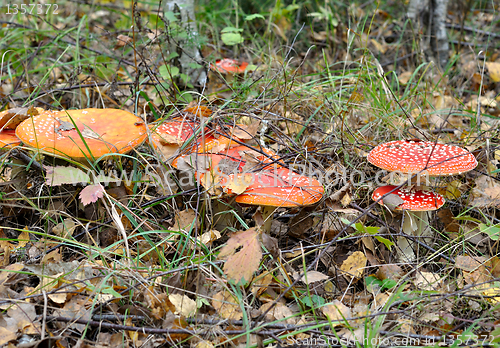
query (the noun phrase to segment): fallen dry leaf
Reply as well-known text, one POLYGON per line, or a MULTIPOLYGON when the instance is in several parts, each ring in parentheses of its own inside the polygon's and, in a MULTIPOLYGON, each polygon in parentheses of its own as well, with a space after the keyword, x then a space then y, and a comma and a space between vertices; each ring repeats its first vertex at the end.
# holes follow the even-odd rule
POLYGON ((259 297, 261 294, 265 292, 272 282, 273 280, 273 274, 270 272, 265 272, 267 273, 260 274, 253 282, 251 287, 251 291, 254 295, 255 296, 259 297))
POLYGON ((19 263, 15 263, 15 264, 8 265, 2 269, 0 269, 0 286, 9 278, 14 276, 25 267, 23 265, 19 263))
POLYGON ((58 166, 54 167, 50 166, 44 166, 46 173, 45 180, 46 178, 46 184, 50 186, 59 186, 63 184, 68 184, 87 183, 91 182, 89 174, 76 167, 64 166, 58 166))
POLYGON ((317 271, 309 271, 302 277, 301 281, 308 285, 312 283, 329 279, 329 276, 317 271))
POLYGON ((169 297, 170 302, 175 306, 176 312, 182 315, 187 318, 192 316, 196 314, 197 309, 197 305, 196 302, 185 295, 179 294, 170 294, 169 297))
POLYGON ((191 230, 193 224, 194 222, 197 226, 198 224, 198 216, 196 212, 192 209, 187 209, 182 211, 175 215, 175 223, 171 230, 174 230, 188 232, 191 230))
POLYGON ((4 346, 5 345, 9 342, 15 340, 17 337, 17 333, 16 335, 17 329, 14 331, 9 330, 8 328, 0 327, 0 346, 4 346))
POLYGON ((455 266, 463 271, 463 275, 464 279, 467 284, 473 284, 487 282, 493 278, 491 274, 487 269, 486 266, 488 263, 488 259, 485 257, 472 257, 464 255, 460 255, 456 257, 456 262, 455 266))
POLYGON ((406 86, 408 83, 413 73, 414 72, 408 71, 406 71, 404 72, 398 76, 398 79, 399 81, 402 86, 406 86))
POLYGON ((496 181, 492 179, 485 175, 481 175, 475 182, 475 186, 472 191, 472 195, 475 197, 472 202, 472 206, 479 207, 500 206, 500 184, 496 181))
POLYGON ((367 259, 363 252, 359 251, 356 251, 346 259, 343 263, 340 268, 344 273, 347 278, 354 278, 355 281, 359 279, 362 275, 367 263, 367 259))
POLYGON ((241 319, 243 315, 240 307, 236 298, 232 294, 225 290, 217 293, 213 296, 212 305, 221 317, 225 319, 233 320, 237 320, 241 319))
POLYGON ((0 130, 5 129, 14 129, 23 121, 31 116, 35 116, 45 111, 45 110, 41 108, 27 107, 22 107, 18 108, 14 108, 6 110, 0 113, 0 130))
MULTIPOLYGON (((334 300, 331 304, 324 305, 321 309, 324 315, 331 321, 344 321, 344 319, 351 317, 351 309, 338 300, 334 300)), ((342 323, 338 323, 335 325, 342 325, 342 323)))
MULTIPOLYGON (((285 305, 279 302, 266 314, 266 318, 270 321, 280 321, 280 322, 284 320, 286 324, 294 324, 297 322, 293 316, 293 312, 285 305)), ((269 307, 273 306, 273 302, 264 303, 260 308, 260 311, 263 313, 267 311, 269 307)))
POLYGON ((209 245, 214 241, 219 239, 220 237, 221 239, 221 234, 219 231, 212 229, 202 234, 200 238, 202 244, 209 245))
POLYGON ((104 187, 100 184, 95 184, 93 185, 89 185, 82 189, 82 190, 79 195, 81 201, 84 206, 88 205, 88 204, 97 202, 98 199, 103 197, 105 191, 104 187))
POLYGON ((115 49, 122 47, 129 43, 131 43, 133 42, 133 38, 125 35, 121 35, 121 34, 117 36, 117 41, 114 48, 115 49))
POLYGON ((260 121, 256 121, 249 124, 251 125, 238 124, 232 129, 231 129, 230 133, 236 137, 242 140, 249 140, 254 138, 258 130, 260 125, 260 121))
POLYGON ((255 271, 257 271, 262 257, 262 254, 260 238, 260 232, 254 228, 249 229, 249 230, 237 232, 231 236, 226 245, 222 248, 218 258, 221 259, 226 259, 223 270, 229 279, 237 283, 250 281, 255 271))
POLYGON ((419 290, 423 290, 427 291, 436 290, 441 287, 444 283, 443 278, 437 274, 436 273, 421 271, 422 272, 418 272, 416 276, 415 285, 419 290))
POLYGON ((494 83, 500 82, 500 62, 486 62, 485 64, 488 69, 489 75, 489 76, 494 83))
POLYGON ((248 187, 252 184, 254 180, 254 176, 252 174, 246 173, 245 174, 231 175, 232 180, 228 180, 224 185, 223 188, 225 192, 229 192, 228 191, 238 195, 241 194, 246 191, 248 187))

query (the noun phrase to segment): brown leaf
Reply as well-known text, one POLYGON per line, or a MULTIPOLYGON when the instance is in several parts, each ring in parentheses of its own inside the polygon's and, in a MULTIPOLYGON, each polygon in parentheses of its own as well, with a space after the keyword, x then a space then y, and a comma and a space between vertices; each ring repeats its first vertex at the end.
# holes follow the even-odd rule
POLYGON ((258 297, 267 290, 267 289, 271 284, 273 280, 273 275, 271 272, 267 272, 258 276, 253 282, 251 287, 251 291, 254 295, 258 297))
POLYGON ((330 278, 329 277, 329 276, 317 271, 308 271, 301 279, 301 281, 308 285, 313 283, 316 282, 322 281, 330 278))
POLYGON ((238 138, 242 140, 249 140, 254 138, 258 130, 260 125, 260 121, 256 121, 249 124, 251 125, 237 124, 230 132, 231 134, 238 138))
POLYGON ((35 116, 46 110, 41 108, 27 107, 22 108, 14 108, 6 110, 0 113, 0 129, 14 129, 23 121, 31 116, 35 116))
POLYGON ((492 279, 491 273, 486 269, 487 259, 486 257, 473 257, 460 255, 456 257, 456 268, 462 269, 465 282, 469 284, 481 283, 486 282, 492 279))
POLYGON ((415 286, 420 290, 428 290, 426 291, 438 290, 443 284, 443 278, 437 274, 435 273, 422 271, 417 273, 415 281, 415 286))
MULTIPOLYGON (((342 321, 347 318, 351 317, 351 309, 338 300, 334 300, 333 303, 325 305, 321 309, 324 315, 331 321, 342 321)), ((333 325, 342 325, 338 323, 337 323, 333 325)))
POLYGON ((6 328, 2 327, 0 327, 0 346, 4 346, 5 345, 9 342, 16 339, 17 337, 17 333, 16 335, 17 329, 17 328, 14 330, 10 330, 6 328))
POLYGON ((472 191, 472 195, 475 197, 471 204, 477 207, 500 206, 500 184, 494 180, 485 175, 481 175, 475 182, 475 186, 472 191))
MULTIPOLYGON (((270 321, 283 321, 288 324, 295 324, 296 320, 293 316, 293 312, 286 306, 279 302, 266 314, 266 318, 270 321)), ((261 313, 266 312, 269 307, 273 305, 273 302, 264 303, 260 308, 261 313)))
POLYGON ((125 35, 118 35, 117 37, 117 41, 114 48, 115 49, 122 47, 129 43, 131 43, 133 42, 133 38, 125 35))
POLYGON ((356 251, 346 259, 343 263, 340 268, 344 273, 345 276, 349 278, 354 277, 355 282, 361 277, 363 273, 367 263, 367 259, 363 252, 359 251, 356 251))
POLYGON ((404 72, 398 76, 399 83, 403 86, 406 86, 408 83, 410 79, 413 74, 414 73, 410 71, 406 71, 404 72))
POLYGON ((0 269, 0 286, 9 278, 15 276, 17 272, 21 271, 24 267, 25 266, 19 263, 15 263, 7 266, 2 269, 0 269))
POLYGON ((197 226, 198 224, 198 218, 196 212, 192 209, 186 209, 186 210, 179 212, 175 217, 175 225, 171 228, 175 230, 188 232, 191 228, 191 227, 194 222, 197 226))
POLYGON ((222 248, 218 258, 222 259, 226 258, 226 262, 223 269, 228 278, 236 283, 245 283, 251 280, 254 272, 257 271, 262 257, 262 253, 260 239, 260 232, 254 228, 248 230, 238 232, 232 235, 225 246, 222 248))

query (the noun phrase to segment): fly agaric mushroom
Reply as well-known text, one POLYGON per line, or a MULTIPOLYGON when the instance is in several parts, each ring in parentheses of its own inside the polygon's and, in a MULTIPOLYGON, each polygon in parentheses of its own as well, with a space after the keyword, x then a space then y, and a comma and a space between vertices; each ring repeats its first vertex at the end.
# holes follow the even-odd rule
MULTIPOLYGON (((164 154, 171 155, 175 154, 179 147, 191 138, 197 132, 201 133, 191 147, 189 151, 193 153, 197 153, 218 152, 230 147, 240 145, 232 139, 238 139, 235 137, 222 136, 215 137, 213 133, 209 128, 205 128, 203 132, 200 131, 200 124, 199 122, 177 120, 166 122, 159 126, 153 125, 148 126, 152 132, 151 139, 151 143, 155 149, 162 149, 164 154)), ((176 168, 177 158, 172 164, 176 168)))
MULTIPOLYGON (((405 174, 423 174, 433 176, 437 176, 452 175, 467 172, 473 169, 477 166, 477 161, 471 152, 456 146, 443 144, 415 139, 416 140, 399 140, 381 144, 374 148, 368 155, 368 161, 372 164, 380 168, 391 171, 398 171, 405 174)), ((403 229, 406 233, 410 232, 418 236, 426 234, 428 225, 428 217, 424 210, 416 213, 408 214, 403 229), (414 216, 418 221, 413 221, 414 216)), ((414 197, 419 195, 415 192, 423 192, 421 191, 410 191, 413 189, 408 189, 410 193, 404 193, 414 197)), ((442 201, 444 205, 444 198, 437 198, 437 195, 434 199, 436 203, 442 201)), ((383 188, 378 188, 374 193, 378 190, 383 188)), ((435 210, 436 208, 428 210, 435 210)))
POLYGON ((15 131, 16 130, 6 129, 5 129, 0 131, 0 150, 3 149, 8 149, 12 148, 21 144, 21 140, 16 136, 15 131))
POLYGON ((406 174, 411 173, 418 173, 427 174, 431 176, 436 176, 453 175, 467 172, 473 169, 477 166, 477 161, 473 154, 466 150, 457 146, 438 143, 427 141, 423 141, 418 140, 399 140, 381 144, 375 147, 369 154, 367 158, 370 163, 380 168, 390 171, 398 171, 406 174))
POLYGON ((272 215, 276 208, 281 207, 286 208, 306 206, 316 203, 321 199, 324 193, 324 187, 316 180, 296 173, 288 169, 282 167, 274 170, 266 170, 256 173, 246 173, 232 174, 222 180, 221 185, 227 194, 237 193, 234 188, 242 186, 246 189, 235 197, 235 201, 241 204, 261 206, 264 223, 262 227, 264 232, 270 232, 272 221, 272 215))
MULTIPOLYGON (((372 193, 372 199, 376 201, 380 204, 385 205, 391 210, 402 211, 406 213, 402 229, 405 234, 420 236, 424 234, 425 229, 429 227, 427 211, 437 210, 444 205, 445 199, 439 194, 426 190, 420 190, 410 187, 405 187, 399 188, 392 185, 379 187, 372 193)), ((403 253, 406 257, 406 261, 413 261, 415 257, 414 253, 406 238, 402 237, 398 237, 398 245, 403 253)))
POLYGON ((226 73, 238 74, 244 72, 248 66, 247 62, 240 62, 236 60, 228 58, 223 58, 225 59, 218 60, 214 63, 216 65, 210 64, 210 69, 217 72, 225 74, 226 73))
POLYGON ((115 109, 91 109, 69 110, 54 112, 45 112, 37 116, 24 120, 16 129, 16 134, 24 144, 58 155, 70 158, 79 161, 84 161, 90 158, 97 158, 110 153, 126 153, 142 143, 147 138, 146 126, 140 118, 127 111, 115 109))

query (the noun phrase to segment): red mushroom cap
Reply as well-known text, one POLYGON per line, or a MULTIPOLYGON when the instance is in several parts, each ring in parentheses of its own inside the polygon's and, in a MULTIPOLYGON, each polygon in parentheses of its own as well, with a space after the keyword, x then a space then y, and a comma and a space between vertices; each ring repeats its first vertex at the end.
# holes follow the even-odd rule
POLYGON ((232 193, 228 186, 231 181, 239 181, 244 182, 251 175, 251 182, 243 193, 239 195, 235 198, 236 202, 244 204, 279 207, 294 207, 310 205, 316 203, 322 198, 324 191, 323 186, 316 180, 293 172, 285 168, 279 168, 274 171, 264 171, 256 173, 232 174, 222 180, 221 185, 228 194, 232 193))
POLYGON ((84 160, 92 157, 96 158, 109 153, 126 153, 142 143, 147 137, 146 127, 142 119, 127 111, 115 109, 91 109, 70 110, 55 112, 45 112, 39 115, 25 120, 16 128, 16 134, 24 144, 56 154, 68 157, 77 160, 84 160))
POLYGON ((0 149, 7 149, 12 148, 20 144, 21 144, 21 140, 16 136, 15 131, 16 130, 5 129, 1 131, 0 132, 0 149))
MULTIPOLYGON (((445 199, 441 195, 425 190, 417 190, 407 187, 403 187, 392 192, 392 194, 398 195, 404 202, 394 209, 398 210, 425 211, 429 211, 438 209, 445 203, 445 199)), ((397 187, 398 186, 389 185, 385 186, 379 187, 372 193, 372 199, 376 201, 377 200, 397 187)), ((378 202, 383 205, 383 200, 378 202)))
POLYGON ((233 59, 225 58, 226 59, 217 60, 214 65, 210 64, 210 69, 222 73, 243 73, 246 69, 249 63, 245 62, 241 62, 241 63, 238 61, 233 59))
MULTIPOLYGON (((176 119, 177 120, 169 121, 165 122, 160 125, 154 124, 148 125, 152 132, 152 145, 156 148, 158 144, 174 144, 181 145, 193 135, 198 129, 200 125, 198 122, 182 120, 176 119)), ((209 131, 206 127, 205 131, 206 133, 209 131)))
POLYGON ((380 168, 390 171, 399 171, 403 173, 417 173, 425 170, 430 175, 435 176, 460 174, 474 169, 477 165, 477 161, 473 154, 466 150, 457 146, 442 144, 429 141, 411 140, 398 140, 378 145, 370 152, 367 159, 372 164, 380 168))

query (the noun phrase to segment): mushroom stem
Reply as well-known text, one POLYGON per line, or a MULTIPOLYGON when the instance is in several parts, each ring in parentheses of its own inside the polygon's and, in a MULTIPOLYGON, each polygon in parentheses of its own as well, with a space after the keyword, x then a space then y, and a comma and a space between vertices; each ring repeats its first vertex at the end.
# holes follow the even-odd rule
POLYGON ((261 207, 261 211, 263 220, 264 220, 264 224, 262 226, 262 230, 265 234, 270 232, 273 219, 273 215, 276 208, 277 207, 269 206, 263 206, 265 207, 261 207))
MULTIPOLYGON (((430 232, 428 215, 426 211, 405 211, 404 213, 403 232, 410 236, 421 237, 429 237, 431 236, 430 232)), ((398 244, 407 259, 406 261, 412 261, 416 258, 414 251, 412 247, 409 243, 407 238, 403 237, 398 238, 398 244)))
MULTIPOLYGON (((408 239, 404 236, 399 236, 397 245, 399 248, 401 253, 400 257, 400 261, 407 262, 413 262, 416 258, 413 248, 408 239)), ((402 228, 403 232, 407 235, 413 236, 417 228, 416 222, 414 218, 410 212, 405 210, 403 213, 403 224, 402 228)))

